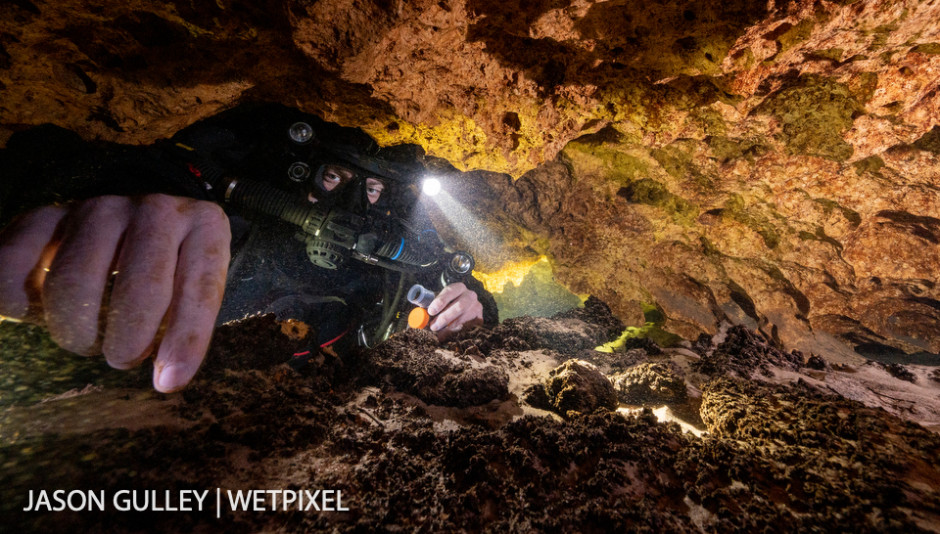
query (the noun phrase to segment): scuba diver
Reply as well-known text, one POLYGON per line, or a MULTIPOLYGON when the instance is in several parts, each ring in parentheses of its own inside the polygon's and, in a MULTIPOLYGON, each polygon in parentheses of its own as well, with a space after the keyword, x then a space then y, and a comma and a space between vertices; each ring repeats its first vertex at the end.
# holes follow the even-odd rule
MULTIPOLYGON (((317 329, 308 357, 323 351, 341 354, 355 345, 373 346, 405 326, 403 297, 416 282, 437 293, 427 309, 431 328, 441 340, 468 326, 498 323, 495 301, 472 276, 473 258, 467 253, 448 249, 434 230, 420 200, 416 182, 425 171, 418 146, 381 148, 361 130, 341 127, 282 105, 243 105, 185 128, 172 138, 147 147, 86 143, 73 133, 48 124, 13 135, 0 155, 4 183, 0 185, 0 222, 8 222, 12 213, 23 213, 0 232, 0 316, 46 325, 53 340, 66 350, 85 355, 104 354, 110 366, 127 370, 154 356, 154 388, 166 392, 181 389, 192 379, 204 358, 214 325, 251 314, 271 312, 281 319, 298 319, 317 329)), ((307 361, 301 354, 290 362, 298 367, 307 361)))

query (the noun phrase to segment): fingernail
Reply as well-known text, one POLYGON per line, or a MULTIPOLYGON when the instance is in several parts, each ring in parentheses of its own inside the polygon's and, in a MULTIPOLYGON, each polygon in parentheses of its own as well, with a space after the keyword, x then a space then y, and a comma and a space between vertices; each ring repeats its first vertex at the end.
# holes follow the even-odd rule
POLYGON ((169 393, 182 388, 189 382, 195 373, 187 366, 179 364, 170 364, 157 371, 154 382, 154 387, 159 391, 165 393, 169 393))

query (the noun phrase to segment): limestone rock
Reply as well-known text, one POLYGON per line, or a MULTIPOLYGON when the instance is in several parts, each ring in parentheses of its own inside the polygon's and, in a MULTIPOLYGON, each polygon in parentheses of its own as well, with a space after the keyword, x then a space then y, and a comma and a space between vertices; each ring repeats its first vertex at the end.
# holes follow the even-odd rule
POLYGON ((644 404, 657 403, 668 404, 685 402, 687 396, 685 383, 667 364, 646 362, 635 366, 621 373, 616 374, 610 377, 618 395, 620 401, 627 404, 644 404))
POLYGON ((489 272, 518 257, 549 256, 559 282, 577 293, 598 295, 626 325, 642 325, 644 304, 661 308, 668 329, 689 339, 715 332, 724 320, 761 330, 788 348, 844 361, 885 351, 940 353, 940 284, 936 267, 940 252, 940 77, 940 4, 921 1, 749 2, 742 0, 648 4, 578 0, 564 3, 448 0, 407 2, 266 0, 262 2, 78 1, 19 0, 0 4, 0 147, 15 132, 50 121, 89 138, 138 144, 165 138, 192 122, 244 101, 275 100, 345 125, 360 126, 384 144, 418 143, 454 177, 453 195, 492 237, 484 240, 451 230, 489 272))
MULTIPOLYGON (((611 339, 609 333, 613 331, 605 324, 596 324, 570 315, 563 314, 550 318, 545 317, 523 316, 507 319, 490 332, 469 332, 459 335, 457 339, 470 340, 487 354, 495 344, 503 348, 511 347, 517 350, 540 349, 552 350, 570 357, 577 355, 580 351, 593 349, 611 339)), ((458 340, 458 345, 464 343, 458 340)))
POLYGON ((508 376, 504 370, 476 356, 460 355, 438 347, 435 335, 428 330, 407 330, 401 334, 394 336, 373 351, 365 368, 368 374, 400 390, 414 395, 430 404, 463 407, 484 404, 508 395, 508 376))
POLYGON ((734 374, 743 377, 749 377, 756 373, 769 374, 769 366, 790 370, 798 370, 803 364, 802 358, 799 354, 789 353, 784 351, 742 327, 736 326, 727 331, 716 347, 705 352, 700 360, 692 365, 695 370, 710 375, 734 374))
POLYGON ((614 410, 617 406, 617 398, 613 386, 608 378, 599 372, 592 364, 578 360, 569 360, 552 371, 544 386, 545 393, 553 410, 565 416, 569 412, 590 413, 599 408, 614 410))

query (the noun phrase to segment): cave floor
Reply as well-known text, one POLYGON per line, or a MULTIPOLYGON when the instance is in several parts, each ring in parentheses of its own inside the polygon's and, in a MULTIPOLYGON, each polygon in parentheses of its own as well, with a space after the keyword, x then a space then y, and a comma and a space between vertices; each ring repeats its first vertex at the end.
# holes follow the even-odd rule
POLYGON ((639 339, 609 354, 592 350, 598 339, 617 334, 613 322, 595 302, 593 312, 547 318, 517 317, 490 331, 476 330, 442 346, 423 332, 407 332, 374 349, 339 358, 324 354, 299 371, 284 363, 304 344, 268 315, 220 327, 205 365, 189 388, 169 396, 152 391, 149 369, 115 372, 98 359, 81 359, 55 348, 39 327, 0 323, 0 365, 4 369, 0 394, 0 500, 6 528, 17 532, 274 531, 636 531, 717 532, 740 531, 940 531, 940 377, 936 368, 868 363, 851 367, 781 351, 743 328, 724 329, 711 339, 668 350, 639 339), (121 512, 109 501, 104 511, 25 512, 31 490, 103 490, 109 497, 121 490, 153 490, 172 499, 182 490, 209 491, 204 510, 121 512), (340 491, 344 510, 234 511, 225 492, 252 489, 340 491))

